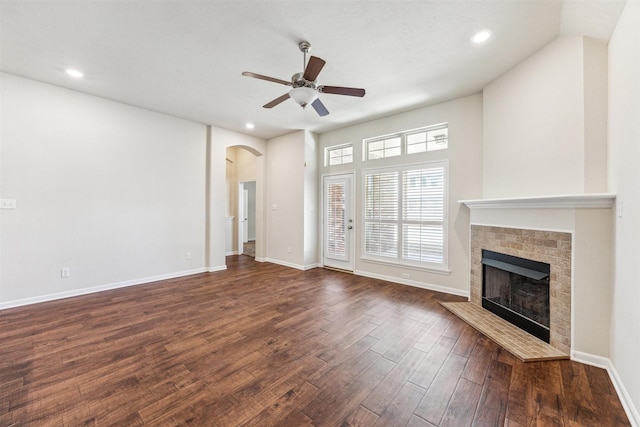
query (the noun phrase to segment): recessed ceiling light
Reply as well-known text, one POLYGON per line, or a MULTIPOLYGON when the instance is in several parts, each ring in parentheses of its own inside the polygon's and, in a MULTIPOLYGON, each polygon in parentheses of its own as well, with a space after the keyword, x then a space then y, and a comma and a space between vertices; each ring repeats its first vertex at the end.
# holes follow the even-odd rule
POLYGON ((475 43, 482 43, 486 41, 490 38, 491 34, 490 30, 485 29, 478 32, 473 36, 471 40, 475 43))
POLYGON ((245 126, 247 129, 254 129, 255 127, 256 126, 252 123, 246 123, 245 126))
POLYGON ((74 69, 67 69, 65 70, 68 75, 73 77, 76 78, 80 78, 84 77, 84 73, 74 69))

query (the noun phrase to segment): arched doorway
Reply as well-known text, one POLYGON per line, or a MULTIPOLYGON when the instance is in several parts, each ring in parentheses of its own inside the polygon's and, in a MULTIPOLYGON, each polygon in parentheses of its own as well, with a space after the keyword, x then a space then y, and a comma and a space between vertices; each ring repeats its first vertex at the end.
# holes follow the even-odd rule
POLYGON ((259 211, 261 204, 261 180, 262 162, 261 155, 249 147, 241 146, 226 147, 226 206, 227 234, 226 255, 242 254, 258 258, 260 260, 261 250, 260 233, 262 216, 259 211))

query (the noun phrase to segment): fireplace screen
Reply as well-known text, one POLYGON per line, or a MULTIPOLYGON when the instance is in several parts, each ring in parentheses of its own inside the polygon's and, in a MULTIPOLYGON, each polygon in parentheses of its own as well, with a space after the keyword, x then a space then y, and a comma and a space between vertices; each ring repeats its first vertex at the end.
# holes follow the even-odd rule
POLYGON ((543 263, 486 250, 482 250, 483 276, 483 291, 482 306, 546 342, 549 342, 550 309, 549 288, 550 264, 543 263))

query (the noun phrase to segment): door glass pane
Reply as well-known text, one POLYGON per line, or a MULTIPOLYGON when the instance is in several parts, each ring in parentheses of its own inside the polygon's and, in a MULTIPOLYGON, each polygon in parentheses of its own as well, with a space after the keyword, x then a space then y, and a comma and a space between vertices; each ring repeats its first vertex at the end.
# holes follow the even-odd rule
POLYGON ((346 243, 345 238, 346 228, 345 193, 346 189, 344 183, 329 183, 327 186, 327 209, 326 240, 326 250, 328 254, 338 256, 346 256, 346 243))

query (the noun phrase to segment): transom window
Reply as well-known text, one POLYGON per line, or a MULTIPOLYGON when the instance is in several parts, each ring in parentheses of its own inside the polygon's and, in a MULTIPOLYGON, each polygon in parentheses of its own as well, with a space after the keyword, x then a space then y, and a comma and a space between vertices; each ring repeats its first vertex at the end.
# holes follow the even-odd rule
POLYGON ((366 141, 366 146, 367 160, 375 159, 392 157, 401 155, 401 135, 393 135, 395 136, 390 136, 366 141))
POLYGON ((401 133, 368 139, 364 141, 365 160, 371 160, 425 152, 445 149, 448 148, 448 125, 446 123, 403 132, 401 133))
POLYGON ((345 144, 343 145, 335 146, 326 148, 325 162, 325 166, 330 166, 346 164, 353 163, 353 144, 345 144))
POLYGON ((439 126, 431 127, 407 133, 406 138, 406 153, 409 154, 446 149, 448 146, 448 125, 441 125, 439 126))
POLYGON ((447 261, 446 250, 446 162, 433 162, 425 164, 366 171, 364 173, 364 243, 363 258, 398 264, 406 264, 433 268, 442 270, 446 268, 447 261))

